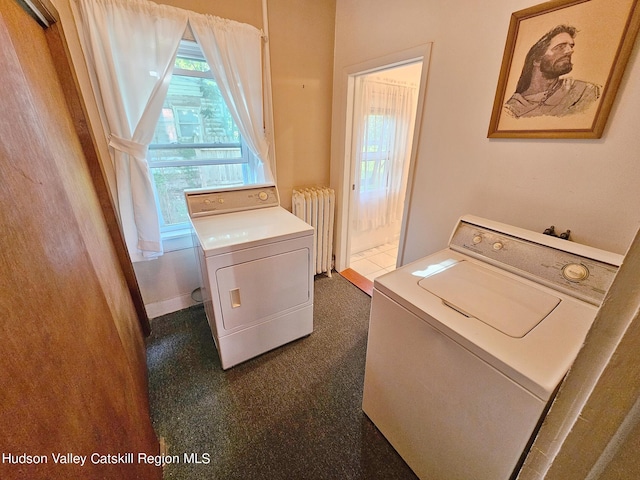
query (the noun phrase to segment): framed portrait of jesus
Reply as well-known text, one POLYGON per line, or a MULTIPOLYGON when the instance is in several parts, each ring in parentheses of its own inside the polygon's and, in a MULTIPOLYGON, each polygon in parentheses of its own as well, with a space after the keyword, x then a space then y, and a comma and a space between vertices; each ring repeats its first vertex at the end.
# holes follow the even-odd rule
POLYGON ((488 133, 488 138, 597 138, 601 137, 640 26, 639 0, 555 0, 512 13, 488 133))

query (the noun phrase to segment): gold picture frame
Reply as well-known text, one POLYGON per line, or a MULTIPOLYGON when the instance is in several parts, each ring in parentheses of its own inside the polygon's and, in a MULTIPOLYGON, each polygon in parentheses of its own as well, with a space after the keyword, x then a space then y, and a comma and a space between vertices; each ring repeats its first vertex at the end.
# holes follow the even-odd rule
POLYGON ((601 137, 640 26, 639 0, 555 0, 512 13, 487 138, 597 138, 601 137))

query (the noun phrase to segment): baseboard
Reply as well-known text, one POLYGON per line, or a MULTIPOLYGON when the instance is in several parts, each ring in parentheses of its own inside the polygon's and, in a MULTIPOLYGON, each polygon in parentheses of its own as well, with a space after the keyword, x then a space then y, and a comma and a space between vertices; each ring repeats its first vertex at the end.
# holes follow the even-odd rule
POLYGON ((191 294, 185 294, 183 295, 153 303, 145 304, 145 308, 148 316, 151 319, 187 308, 198 303, 193 300, 191 294))

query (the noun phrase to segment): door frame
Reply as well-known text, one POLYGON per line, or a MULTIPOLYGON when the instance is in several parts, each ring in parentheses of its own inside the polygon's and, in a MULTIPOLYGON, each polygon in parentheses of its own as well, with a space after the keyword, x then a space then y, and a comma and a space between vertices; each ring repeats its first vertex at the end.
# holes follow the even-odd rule
POLYGON ((401 227, 397 264, 398 267, 404 263, 404 253, 407 222, 410 214, 410 200, 413 187, 413 180, 418 149, 425 100, 432 43, 427 43, 413 48, 397 52, 347 67, 344 71, 345 83, 347 87, 346 118, 344 137, 344 155, 341 176, 341 183, 340 187, 343 193, 337 203, 336 218, 336 270, 341 271, 347 268, 349 264, 350 238, 351 194, 351 186, 353 184, 352 169, 353 115, 356 77, 404 65, 421 61, 422 65, 412 146, 409 162, 409 171, 401 227))

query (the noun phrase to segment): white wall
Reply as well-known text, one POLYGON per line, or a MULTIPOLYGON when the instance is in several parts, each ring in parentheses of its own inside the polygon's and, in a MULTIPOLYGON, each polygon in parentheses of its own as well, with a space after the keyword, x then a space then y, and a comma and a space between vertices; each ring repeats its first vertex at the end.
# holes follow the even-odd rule
POLYGON ((192 295, 194 291, 200 287, 200 276, 195 248, 186 248, 165 253, 160 259, 134 263, 134 268, 141 290, 148 316, 152 319, 161 315, 179 310, 195 304, 200 299, 199 295, 192 295))
POLYGON ((623 254, 640 224, 640 142, 640 65, 637 41, 603 136, 597 140, 553 140, 487 139, 488 126, 511 13, 533 5, 531 0, 494 0, 479 2, 475 0, 399 0, 392 2, 381 0, 338 0, 336 17, 331 182, 341 198, 347 75, 350 66, 432 42, 430 69, 411 196, 403 264, 445 247, 458 216, 469 213, 540 232, 552 224, 559 230, 572 229, 572 240, 623 254))

